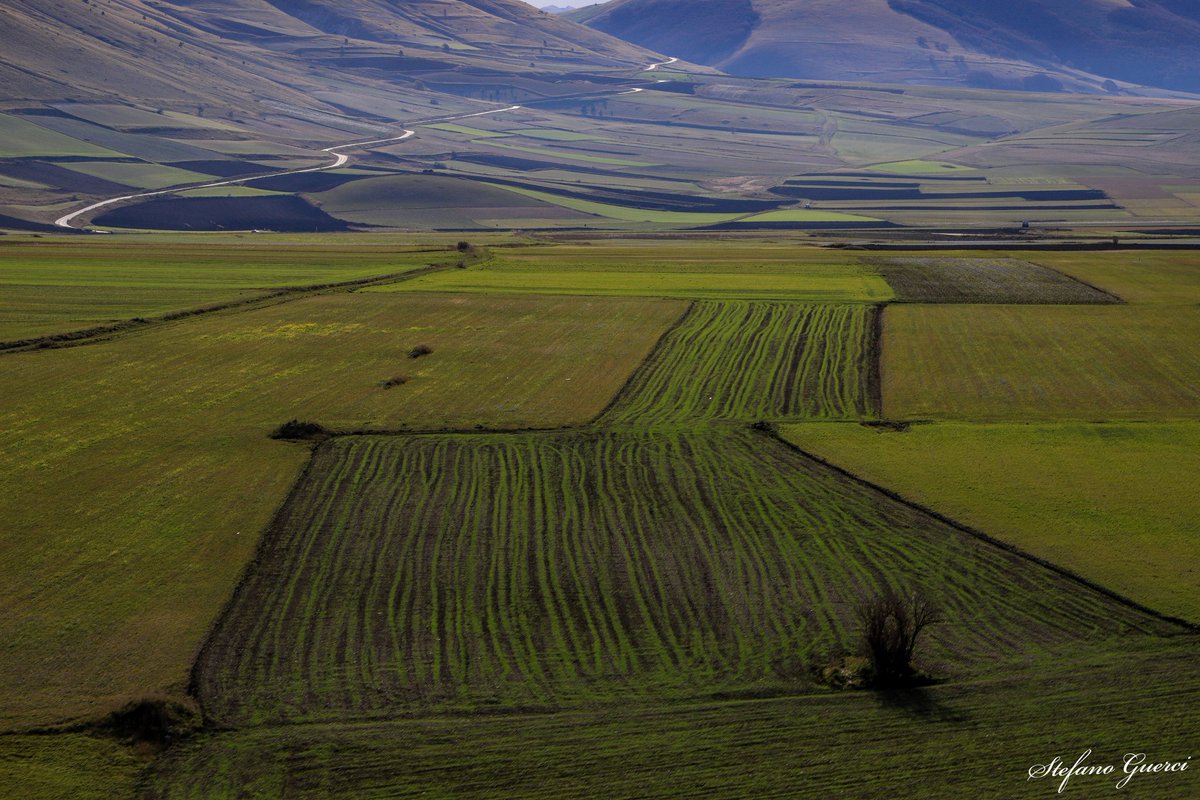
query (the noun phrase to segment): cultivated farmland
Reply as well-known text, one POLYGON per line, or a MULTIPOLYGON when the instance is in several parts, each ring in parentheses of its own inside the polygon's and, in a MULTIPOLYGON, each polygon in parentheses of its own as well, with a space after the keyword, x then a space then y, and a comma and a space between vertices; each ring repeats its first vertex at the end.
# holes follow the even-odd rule
MULTIPOLYGON (((1035 665, 980 679, 889 695, 846 693, 649 706, 627 703, 615 708, 546 714, 445 716, 400 721, 267 727, 219 734, 176 748, 147 778, 150 800, 196 800, 242 796, 311 798, 418 797, 495 798, 498 786, 506 796, 546 800, 606 798, 633 800, 703 796, 722 799, 824 797, 888 800, 899 797, 970 797, 985 800, 1042 800, 1053 795, 1058 782, 1026 781, 1026 769, 1055 757, 1073 760, 1092 747, 1094 763, 1119 763, 1133 742, 1151 742, 1164 759, 1183 760, 1200 746, 1193 713, 1200 698, 1200 665, 1193 640, 1082 647, 1067 659, 1039 658, 1035 665)), ((1141 800, 1188 800, 1196 784, 1189 773, 1136 775, 1120 795, 1141 800)), ((1078 776, 1067 788, 1083 798, 1114 793, 1109 776, 1078 776)))
POLYGON ((882 259, 878 265, 879 271, 895 291, 899 302, 933 303, 1063 304, 1111 304, 1121 302, 1119 298, 1055 271, 1029 262, 1005 258, 970 258, 904 257, 882 259))
POLYGON ((1192 419, 1200 417, 1200 316, 1192 309, 1143 306, 1074 306, 894 305, 885 311, 882 371, 885 416, 898 419, 927 418, 986 420, 1033 420, 1192 419))
POLYGON ((785 436, 805 449, 860 476, 1080 574, 1154 608, 1192 620, 1200 620, 1200 579, 1192 558, 1200 525, 1200 498, 1192 487, 1200 468, 1200 426, 1193 422, 1119 424, 951 424, 915 425, 902 433, 851 425, 787 425, 785 436))
POLYGON ((296 416, 339 428, 533 427, 583 423, 598 413, 685 306, 671 301, 342 294, 306 298, 247 311, 186 319, 95 345, 3 355, 0 401, 0 517, 5 523, 5 558, 0 561, 0 584, 8 611, 0 621, 0 724, 34 726, 102 715, 135 696, 184 689, 191 657, 252 553, 256 539, 305 462, 305 447, 269 441, 267 433, 296 416), (433 354, 414 362, 407 353, 421 343, 434 348, 433 354), (382 388, 399 375, 410 379, 402 387, 382 388))
POLYGON ((836 418, 873 416, 878 410, 875 344, 878 332, 878 309, 861 305, 795 305, 698 302, 661 343, 649 360, 631 379, 605 414, 604 422, 649 424, 693 422, 708 419, 756 419, 786 417, 836 418))
POLYGON ((936 595, 948 621, 932 632, 928 654, 942 672, 960 674, 1099 637, 1170 632, 1171 626, 846 480, 768 437, 742 429, 701 433, 569 433, 347 438, 323 446, 268 533, 249 574, 202 652, 194 674, 205 713, 224 723, 290 722, 396 716, 437 709, 550 708, 634 698, 668 700, 737 692, 792 691, 807 683, 807 672, 852 646, 855 604, 861 596, 889 586, 903 592, 919 586, 936 595))

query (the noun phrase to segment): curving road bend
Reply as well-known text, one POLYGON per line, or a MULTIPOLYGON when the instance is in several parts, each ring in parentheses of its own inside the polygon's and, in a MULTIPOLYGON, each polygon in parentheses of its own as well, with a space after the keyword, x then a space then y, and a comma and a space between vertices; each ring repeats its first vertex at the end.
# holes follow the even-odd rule
MULTIPOLYGON (((403 129, 402 135, 388 138, 355 142, 323 148, 320 152, 333 156, 333 161, 325 165, 293 170, 275 171, 227 180, 194 184, 179 185, 171 188, 114 197, 91 204, 67 214, 55 220, 54 225, 62 228, 77 229, 73 222, 83 215, 101 208, 131 200, 174 194, 183 191, 237 185, 269 177, 278 177, 324 171, 340 168, 350 160, 350 156, 341 151, 358 149, 403 141, 415 135, 415 130, 403 129)), ((426 120, 410 124, 427 125, 514 111, 522 108, 518 105, 484 111, 426 120)), ((649 65, 642 71, 650 71, 678 62, 678 57, 649 65)), ((645 91, 639 87, 619 94, 632 94, 645 91)))
MULTIPOLYGON (((334 160, 327 164, 314 167, 282 171, 275 171, 227 180, 178 186, 169 189, 138 193, 111 198, 91 204, 61 217, 53 222, 56 226, 71 229, 76 229, 72 222, 81 216, 94 210, 126 201, 177 193, 183 191, 237 185, 265 178, 309 173, 336 169, 346 164, 351 157, 340 151, 400 142, 416 134, 412 129, 404 129, 400 136, 351 143, 324 148, 320 152, 333 156, 334 160)), ((424 121, 418 124, 431 124, 518 110, 521 106, 512 106, 503 108, 424 121)))

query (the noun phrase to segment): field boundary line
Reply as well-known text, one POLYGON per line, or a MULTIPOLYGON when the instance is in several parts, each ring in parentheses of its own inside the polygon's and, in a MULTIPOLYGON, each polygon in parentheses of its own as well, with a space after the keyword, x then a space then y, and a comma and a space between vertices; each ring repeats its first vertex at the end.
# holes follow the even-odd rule
MULTIPOLYGON (((1129 305, 1128 301, 1115 293, 1099 286, 1067 273, 1048 265, 1034 262, 1028 263, 1036 263, 1036 266, 1049 270, 1064 277, 1069 280, 1083 285, 1095 291, 1114 299, 1114 304, 1129 305)), ((1096 305, 1104 305, 1102 304, 1093 304, 1096 305)))
POLYGON ((753 431, 763 436, 770 438, 803 457, 829 469, 858 484, 973 537, 989 545, 996 547, 1049 570, 1127 607, 1161 621, 1183 628, 1179 635, 1200 633, 1200 624, 1160 612, 1085 577, 1068 568, 1033 554, 1015 545, 995 537, 904 496, 886 487, 868 480, 783 438, 772 428, 761 426, 751 426, 753 431))
POLYGON ((204 655, 212 644, 213 636, 232 610, 236 601, 245 589, 248 580, 264 559, 271 535, 296 497, 299 489, 312 472, 316 463, 318 452, 323 448, 331 446, 328 440, 309 446, 309 457, 289 487, 286 495, 277 506, 266 525, 256 533, 257 540, 253 554, 244 564, 236 582, 219 610, 211 619, 192 656, 185 693, 196 702, 200 709, 204 728, 211 731, 236 730, 233 726, 213 725, 213 719, 205 711, 199 690, 199 672, 204 655))
POLYGON ((630 391, 630 387, 635 379, 666 347, 668 338, 675 332, 691 317, 695 314, 700 302, 692 299, 675 321, 665 330, 645 357, 630 373, 625 382, 621 385, 608 402, 585 426, 597 426, 625 396, 630 391))
MULTIPOLYGON (((873 405, 873 410, 877 419, 884 419, 883 392, 883 348, 884 320, 887 302, 874 305, 867 322, 871 326, 869 360, 866 379, 867 383, 867 401, 873 405)), ((868 409, 868 415, 872 409, 868 409)))
POLYGON ((20 340, 0 341, 0 356, 13 353, 72 347, 109 341, 123 334, 145 331, 179 320, 221 312, 248 310, 287 302, 321 294, 402 282, 455 267, 450 263, 436 263, 405 272, 388 274, 339 282, 273 289, 265 293, 206 306, 182 310, 145 318, 139 317, 105 325, 20 340))

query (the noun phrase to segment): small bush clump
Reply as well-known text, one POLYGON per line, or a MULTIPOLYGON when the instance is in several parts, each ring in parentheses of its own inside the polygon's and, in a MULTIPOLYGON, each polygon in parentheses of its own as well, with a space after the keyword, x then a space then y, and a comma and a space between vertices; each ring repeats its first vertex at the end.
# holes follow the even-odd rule
POLYGON ((132 701, 119 710, 112 713, 100 725, 101 730, 124 741, 135 744, 147 744, 157 748, 163 748, 196 732, 202 725, 201 715, 193 703, 184 699, 165 697, 148 697, 132 701))
POLYGON ((317 423, 292 419, 276 428, 270 435, 272 439, 292 441, 317 441, 322 440, 332 435, 331 431, 317 423))
POLYGON ((411 359, 417 359, 432 353, 433 349, 427 345, 423 344, 413 347, 408 354, 411 359))
POLYGON ((407 376, 395 376, 380 383, 383 389, 388 389, 405 384, 408 380, 407 376))

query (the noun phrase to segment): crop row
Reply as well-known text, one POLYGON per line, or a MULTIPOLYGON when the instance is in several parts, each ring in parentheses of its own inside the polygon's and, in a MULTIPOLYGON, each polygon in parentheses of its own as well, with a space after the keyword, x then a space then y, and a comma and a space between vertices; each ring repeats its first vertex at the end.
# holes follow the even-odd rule
POLYGON ((874 345, 877 311, 869 306, 828 304, 811 305, 723 303, 697 302, 622 390, 603 419, 608 423, 637 422, 645 424, 704 419, 814 418, 856 418, 878 414, 873 386, 877 373, 874 345))
POLYGON ((1030 563, 991 547, 817 465, 772 439, 744 430, 710 432, 499 434, 347 438, 325 444, 268 533, 256 562, 199 658, 196 676, 205 712, 226 723, 386 717, 436 709, 549 708, 634 697, 676 700, 719 692, 792 690, 806 684, 808 672, 852 645, 858 599, 885 587, 924 587, 943 605, 948 621, 932 635, 928 655, 939 672, 969 669, 1002 657, 1032 656, 1098 633, 1157 628, 1159 624, 1030 563))

